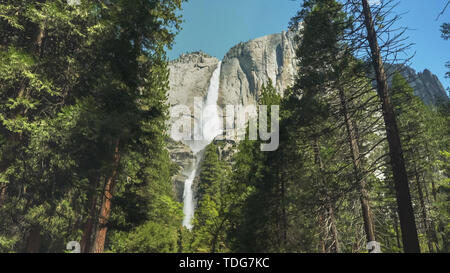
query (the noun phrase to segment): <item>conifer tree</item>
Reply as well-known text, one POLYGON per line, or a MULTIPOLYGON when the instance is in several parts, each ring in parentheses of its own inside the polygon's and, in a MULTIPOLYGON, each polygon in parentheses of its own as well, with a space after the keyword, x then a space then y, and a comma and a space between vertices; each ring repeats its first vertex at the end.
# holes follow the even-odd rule
POLYGON ((167 227, 176 234, 179 204, 174 201, 171 185, 172 166, 165 145, 166 134, 168 73, 165 51, 172 43, 181 18, 174 13, 181 7, 181 1, 81 1, 81 5, 68 5, 66 1, 9 1, 1 4, 0 37, 0 89, 0 129, 2 142, 0 163, 2 234, 15 251, 42 252, 63 252, 67 241, 80 240, 83 252, 102 252, 105 248, 108 227, 115 231, 129 231, 149 222, 154 225, 167 227), (133 201, 126 206, 120 199, 133 195, 133 201), (121 223, 125 217, 130 224, 121 223), (132 222, 139 217, 141 221, 132 222), (160 215, 172 215, 165 218, 160 215))

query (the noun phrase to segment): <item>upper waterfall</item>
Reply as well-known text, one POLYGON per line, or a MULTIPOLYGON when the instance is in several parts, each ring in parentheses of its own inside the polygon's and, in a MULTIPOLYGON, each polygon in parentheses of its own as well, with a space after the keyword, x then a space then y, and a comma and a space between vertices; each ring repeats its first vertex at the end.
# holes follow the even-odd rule
POLYGON ((206 97, 203 101, 201 107, 202 113, 200 121, 201 125, 199 126, 194 126, 194 139, 185 141, 194 153, 194 161, 191 168, 191 173, 185 181, 183 197, 183 210, 184 214, 183 225, 189 229, 192 229, 192 222, 195 207, 192 186, 194 180, 201 162, 202 154, 203 149, 214 140, 214 138, 222 133, 222 121, 218 113, 217 104, 220 82, 221 61, 220 61, 212 75, 206 97))

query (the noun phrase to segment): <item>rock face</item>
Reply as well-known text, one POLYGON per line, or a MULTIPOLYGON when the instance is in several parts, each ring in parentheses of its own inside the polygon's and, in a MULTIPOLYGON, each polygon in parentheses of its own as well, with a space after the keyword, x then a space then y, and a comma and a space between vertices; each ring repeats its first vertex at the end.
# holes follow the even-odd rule
MULTIPOLYGON (((293 85, 297 69, 295 58, 296 41, 294 32, 288 31, 262 37, 237 45, 230 49, 222 61, 219 92, 218 105, 223 109, 225 105, 243 105, 256 104, 262 85, 271 79, 278 92, 282 94, 286 88, 293 85)), ((170 89, 168 101, 171 106, 180 104, 188 106, 193 114, 194 97, 205 97, 209 86, 211 77, 219 62, 218 59, 201 52, 188 53, 169 63, 170 75, 170 89)), ((437 104, 448 99, 446 92, 439 79, 428 70, 418 74, 412 69, 404 66, 401 72, 409 81, 416 95, 423 99, 426 104, 437 104)), ((180 166, 180 172, 174 179, 180 202, 182 200, 183 184, 192 162, 193 157, 189 147, 181 142, 173 142, 168 146, 173 160, 180 166)), ((173 124, 173 120, 169 120, 170 124, 173 124)), ((192 127, 192 118, 190 118, 192 127)))
MULTIPOLYGON (((293 84, 296 72, 295 63, 295 51, 294 32, 288 31, 259 38, 245 43, 241 43, 230 49, 222 61, 218 104, 221 108, 227 105, 244 105, 255 104, 262 86, 270 79, 279 92, 283 92, 287 87, 293 84)), ((202 52, 196 52, 182 55, 177 59, 169 63, 170 77, 170 90, 168 100, 170 106, 179 105, 187 105, 193 115, 194 97, 205 97, 209 86, 211 77, 218 64, 219 60, 202 52)), ((180 168, 179 172, 174 178, 174 185, 180 202, 182 198, 184 181, 187 177, 193 158, 189 146, 182 143, 172 141, 168 146, 173 161, 177 163, 180 168)), ((228 149, 224 149, 223 153, 228 154, 228 149)), ((175 121, 170 118, 169 125, 175 121)), ((194 124, 191 117, 191 129, 194 124)))
POLYGON ((169 63, 170 76, 169 77, 170 90, 169 94, 168 101, 171 106, 180 104, 190 106, 192 111, 194 97, 204 97, 209 86, 211 77, 218 64, 219 60, 202 52, 196 52, 182 55, 177 59, 169 63))
MULTIPOLYGON (((198 97, 202 98, 206 95, 210 82, 211 77, 219 62, 217 58, 212 57, 202 52, 196 52, 182 55, 177 59, 169 63, 169 69, 170 73, 169 78, 170 90, 168 98, 168 102, 170 106, 179 105, 183 105, 188 106, 191 112, 191 117, 187 120, 191 120, 191 129, 193 125, 194 101, 194 97, 198 97)), ((174 187, 178 201, 183 201, 184 182, 189 176, 194 158, 193 153, 189 146, 182 142, 169 139, 167 145, 172 161, 176 163, 178 167, 178 173, 173 177, 174 187)), ((171 117, 168 122, 169 128, 176 117, 171 117)))
POLYGON ((241 43, 232 48, 225 56, 222 62, 222 72, 220 78, 219 100, 218 103, 222 107, 227 104, 234 105, 243 105, 254 104, 258 97, 261 87, 270 79, 279 92, 281 93, 289 86, 293 84, 296 72, 295 55, 295 34, 291 31, 269 35, 245 43, 241 43))
POLYGON ((189 169, 191 168, 194 158, 194 156, 190 148, 186 145, 180 142, 176 142, 171 139, 167 139, 167 147, 170 153, 170 157, 172 161, 178 166, 178 170, 177 174, 173 178, 173 185, 177 200, 181 202, 183 200, 184 182, 188 178, 189 174, 189 169))
MULTIPOLYGON (((169 78, 170 90, 168 98, 168 102, 170 106, 179 105, 187 105, 193 114, 194 97, 205 97, 209 85, 211 77, 218 64, 219 60, 204 53, 200 52, 189 53, 182 55, 177 59, 169 63, 169 69, 170 73, 169 78)), ((174 187, 178 201, 182 202, 183 198, 184 182, 188 178, 194 157, 192 152, 189 146, 181 142, 177 142, 169 138, 167 145, 172 161, 176 163, 179 169, 178 173, 173 177, 174 187)), ((174 123, 172 118, 168 120, 169 126, 174 123)))
POLYGON ((409 67, 404 67, 401 73, 404 77, 408 79, 410 85, 414 90, 414 94, 422 99, 426 104, 431 105, 436 105, 440 104, 449 100, 445 89, 439 79, 427 69, 422 72, 416 74, 415 70, 409 67))

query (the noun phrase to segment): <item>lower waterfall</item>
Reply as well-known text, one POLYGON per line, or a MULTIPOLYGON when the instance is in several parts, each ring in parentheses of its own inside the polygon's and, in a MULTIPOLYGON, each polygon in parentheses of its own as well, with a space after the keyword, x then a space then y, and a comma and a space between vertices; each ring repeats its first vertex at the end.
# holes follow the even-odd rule
POLYGON ((190 147, 194 154, 194 160, 190 174, 184 183, 183 204, 183 210, 184 214, 183 225, 189 229, 192 229, 192 222, 195 206, 192 185, 198 171, 202 157, 204 148, 214 140, 214 138, 222 133, 222 120, 218 113, 217 106, 221 66, 221 62, 219 62, 217 67, 212 75, 206 97, 206 100, 203 100, 202 111, 201 126, 194 126, 194 135, 197 140, 184 141, 190 147))

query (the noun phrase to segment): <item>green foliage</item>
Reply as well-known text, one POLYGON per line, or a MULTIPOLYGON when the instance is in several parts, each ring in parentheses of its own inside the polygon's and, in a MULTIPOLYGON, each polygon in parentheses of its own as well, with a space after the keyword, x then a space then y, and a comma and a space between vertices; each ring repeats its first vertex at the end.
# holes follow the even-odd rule
POLYGON ((446 118, 437 110, 425 105, 420 99, 413 94, 413 90, 398 71, 393 77, 391 86, 393 105, 394 103, 405 158, 405 162, 413 198, 418 221, 418 230, 421 234, 420 238, 422 249, 426 249, 430 252, 443 251, 448 247, 447 236, 443 228, 449 214, 442 209, 442 204, 448 200, 448 192, 441 182, 446 180, 447 175, 441 172, 443 167, 440 163, 443 155, 442 149, 448 145, 448 140, 446 118))
POLYGON ((197 194, 198 203, 194 217, 191 241, 189 245, 190 251, 199 252, 225 252, 229 251, 226 231, 228 230, 231 221, 229 213, 230 208, 234 201, 230 189, 230 171, 228 163, 219 159, 218 147, 219 144, 212 143, 205 148, 202 162, 197 189, 197 194))
MULTIPOLYGON (((78 241, 88 246, 85 252, 91 251, 99 229, 107 228, 105 252, 365 252, 364 220, 360 205, 362 180, 374 215, 377 238, 384 252, 398 252, 402 249, 394 187, 377 96, 367 76, 366 63, 356 58, 346 36, 351 30, 355 14, 347 14, 338 0, 307 0, 291 24, 291 28, 303 21, 297 50, 298 74, 294 85, 280 95, 270 79, 257 93, 259 105, 280 105, 280 146, 275 152, 261 152, 261 141, 242 140, 236 145, 226 141, 215 141, 204 149, 198 178, 195 182, 197 205, 191 230, 182 227, 182 206, 175 198, 172 178, 178 169, 171 161, 166 147, 167 135, 169 72, 165 51, 171 47, 181 22, 178 13, 182 0, 100 1, 82 1, 80 6, 68 6, 65 0, 43 1, 14 1, 0 2, 0 252, 64 252, 68 241, 78 241), (101 210, 111 196, 111 213, 101 210), (359 163, 355 168, 354 147, 359 149, 359 163), (107 218, 105 227, 100 224, 102 217, 107 218), (111 182, 112 190, 107 191, 107 182, 111 182)), ((420 101, 402 76, 396 72, 391 83, 392 100, 397 117, 422 248, 432 252, 449 252, 450 103, 430 108, 420 101)), ((443 39, 448 39, 448 23, 442 26, 443 39)))
MULTIPOLYGON (((153 206, 149 216, 150 220, 136 227, 129 231, 120 231, 114 232, 110 239, 110 249, 112 252, 125 253, 163 253, 178 252, 178 242, 179 236, 178 231, 175 227, 181 223, 182 219, 181 207, 179 203, 174 202, 172 197, 168 196, 159 196, 158 199, 153 206)), ((132 221, 136 219, 126 219, 135 225, 140 221, 132 221)))
POLYGON ((115 171, 111 218, 108 222, 109 234, 120 241, 107 240, 106 246, 117 251, 169 251, 175 249, 182 207, 174 200, 171 181, 173 167, 165 146, 167 111, 168 70, 165 50, 171 47, 175 33, 180 26, 180 18, 176 13, 181 7, 181 1, 95 1, 82 1, 81 5, 69 6, 65 0, 51 1, 9 1, 0 3, 0 182, 5 185, 0 207, 1 224, 0 229, 1 247, 16 251, 62 252, 69 241, 79 241, 89 232, 85 228, 90 220, 94 221, 91 231, 97 228, 99 216, 97 212, 102 205, 104 192, 104 182, 115 171), (117 165, 114 160, 115 147, 119 150, 121 160, 117 165), (147 233, 143 242, 136 242, 143 233, 147 233), (171 234, 166 240, 160 237, 171 234))

